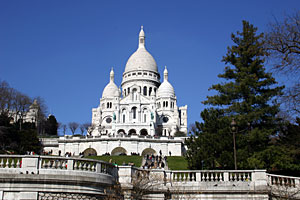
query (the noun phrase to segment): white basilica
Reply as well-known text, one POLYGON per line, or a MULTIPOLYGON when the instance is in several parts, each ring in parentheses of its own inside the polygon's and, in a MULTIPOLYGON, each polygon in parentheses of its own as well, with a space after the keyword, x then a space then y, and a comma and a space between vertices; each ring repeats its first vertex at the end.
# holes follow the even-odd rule
POLYGON ((102 95, 99 106, 96 108, 92 109, 92 125, 89 130, 89 135, 80 137, 66 135, 58 138, 43 138, 42 141, 45 151, 50 151, 57 155, 59 152, 63 155, 67 152, 77 155, 84 152, 84 155, 101 155, 105 154, 117 155, 124 154, 129 155, 134 153, 142 155, 151 154, 158 154, 159 151, 164 155, 182 156, 186 150, 184 143, 184 137, 175 137, 177 132, 187 133, 187 106, 178 107, 174 89, 168 80, 168 72, 165 67, 163 81, 161 84, 156 62, 149 52, 145 49, 145 35, 142 27, 139 36, 139 45, 137 50, 129 58, 126 65, 121 86, 121 90, 114 82, 114 73, 113 68, 110 73, 110 81, 104 89, 102 95))
POLYGON ((138 49, 131 55, 126 64, 122 82, 121 89, 114 83, 114 73, 113 68, 110 73, 110 81, 104 89, 102 95, 98 108, 92 108, 92 123, 95 128, 92 133, 93 136, 104 135, 122 135, 165 136, 173 136, 177 132, 187 132, 187 106, 178 107, 175 93, 173 87, 168 80, 168 71, 166 67, 164 71, 163 82, 160 82, 160 75, 155 61, 151 54, 145 49, 145 34, 142 26, 139 35, 139 40, 138 49))

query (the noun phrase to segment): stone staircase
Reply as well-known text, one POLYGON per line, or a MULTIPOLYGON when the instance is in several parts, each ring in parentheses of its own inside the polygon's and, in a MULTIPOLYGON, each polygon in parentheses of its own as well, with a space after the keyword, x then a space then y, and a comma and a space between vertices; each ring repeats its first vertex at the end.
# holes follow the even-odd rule
MULTIPOLYGON (((149 159, 147 160, 145 155, 142 159, 142 162, 141 167, 142 169, 144 165, 145 167, 146 161, 148 165, 146 166, 150 166, 152 162, 153 161, 149 159)), ((169 168, 168 169, 168 164, 163 157, 162 159, 161 157, 161 164, 162 162, 164 166, 163 169, 168 170, 169 168)), ((162 168, 161 165, 156 167, 154 168, 162 168)), ((155 163, 155 160, 154 161, 155 163)))

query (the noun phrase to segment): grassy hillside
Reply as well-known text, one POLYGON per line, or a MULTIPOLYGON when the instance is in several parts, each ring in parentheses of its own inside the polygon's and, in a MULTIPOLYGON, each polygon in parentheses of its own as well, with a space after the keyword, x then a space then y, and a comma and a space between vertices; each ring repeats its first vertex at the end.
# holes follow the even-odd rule
MULTIPOLYGON (((131 163, 135 163, 133 164, 137 167, 139 167, 141 166, 142 158, 141 156, 89 156, 85 158, 100 160, 102 160, 108 162, 110 161, 114 163, 115 161, 118 165, 122 165, 124 163, 126 164, 131 163)), ((183 156, 170 156, 172 157, 167 157, 167 161, 168 163, 169 169, 174 170, 187 170, 187 162, 183 156)))
POLYGON ((188 164, 186 159, 182 156, 170 156, 172 157, 167 157, 168 166, 170 170, 187 170, 188 164))
POLYGON ((108 162, 111 160, 112 163, 116 162, 119 165, 123 165, 123 163, 127 164, 130 163, 134 163, 135 166, 139 167, 141 166, 142 158, 141 156, 89 156, 85 158, 87 158, 91 159, 102 160, 108 162))

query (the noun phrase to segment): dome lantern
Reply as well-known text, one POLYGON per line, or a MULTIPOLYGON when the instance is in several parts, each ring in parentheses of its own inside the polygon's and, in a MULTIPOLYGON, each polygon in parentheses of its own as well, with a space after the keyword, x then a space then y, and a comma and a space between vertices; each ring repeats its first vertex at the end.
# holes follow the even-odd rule
POLYGON ((114 74, 113 67, 111 68, 110 77, 110 82, 114 82, 114 74))
POLYGON ((165 66, 164 73, 164 80, 167 81, 168 81, 168 73, 167 66, 165 66))
POLYGON ((145 48, 145 34, 143 30, 143 26, 141 26, 141 29, 139 35, 139 48, 145 48))

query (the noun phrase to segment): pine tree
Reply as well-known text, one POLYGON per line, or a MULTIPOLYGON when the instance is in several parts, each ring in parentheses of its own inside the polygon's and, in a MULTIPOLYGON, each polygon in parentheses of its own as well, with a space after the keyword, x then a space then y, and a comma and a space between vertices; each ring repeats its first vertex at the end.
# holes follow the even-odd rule
POLYGON ((45 125, 45 130, 46 134, 50 135, 57 136, 58 124, 58 123, 54 115, 50 115, 47 119, 45 125))
MULTIPOLYGON (((265 72, 264 61, 265 51, 263 47, 263 34, 256 34, 257 29, 247 21, 243 21, 243 31, 236 34, 232 34, 231 38, 235 45, 228 48, 228 52, 222 61, 227 65, 223 74, 218 75, 219 78, 225 79, 225 81, 219 84, 214 85, 209 89, 217 91, 217 95, 208 96, 204 104, 214 107, 206 110, 201 113, 204 122, 199 124, 195 133, 197 137, 191 138, 187 141, 188 149, 194 143, 199 143, 198 150, 204 152, 201 154, 208 155, 209 159, 207 158, 203 161, 207 163, 213 158, 215 164, 206 165, 206 168, 214 168, 219 166, 221 168, 233 168, 233 139, 230 127, 230 122, 234 118, 237 124, 236 133, 236 143, 238 168, 253 168, 268 167, 267 164, 256 155, 259 152, 264 152, 268 147, 272 135, 278 134, 278 126, 279 120, 275 117, 279 110, 279 106, 274 100, 275 97, 281 94, 283 87, 276 87, 277 83, 270 73, 265 72), (208 152, 206 141, 210 144, 213 149, 208 152)), ((191 163, 190 168, 200 168, 192 164, 191 163)), ((192 159, 187 152, 188 161, 192 159)))

